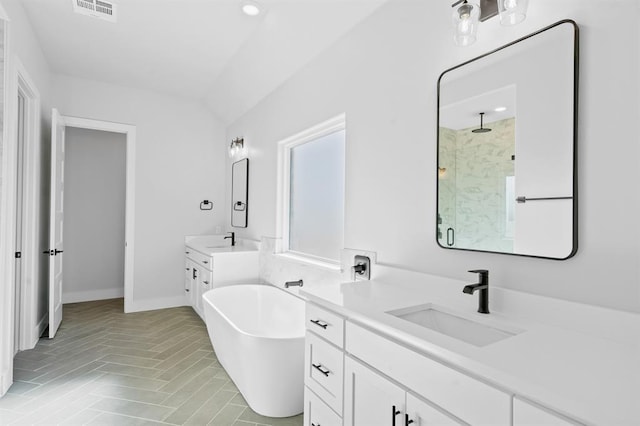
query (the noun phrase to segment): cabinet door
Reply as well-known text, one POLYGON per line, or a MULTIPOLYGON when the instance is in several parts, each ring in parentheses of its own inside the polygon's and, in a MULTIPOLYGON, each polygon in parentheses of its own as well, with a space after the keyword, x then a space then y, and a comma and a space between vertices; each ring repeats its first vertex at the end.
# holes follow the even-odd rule
POLYGON ((514 398, 513 413, 513 426, 538 426, 542 425, 549 426, 569 426, 576 425, 579 423, 574 423, 564 419, 540 408, 536 407, 517 398, 514 398))
POLYGON ((194 282, 194 272, 193 272, 195 265, 193 261, 187 258, 185 260, 185 280, 184 285, 185 295, 189 303, 193 306, 195 301, 194 294, 196 290, 194 282))
POLYGON ((378 374, 348 356, 345 359, 345 397, 344 426, 404 426, 405 414, 405 391, 378 374))
POLYGON ((467 425, 466 423, 453 417, 453 416, 445 414, 443 410, 435 408, 435 407, 423 401, 410 393, 407 393, 406 398, 406 416, 404 426, 408 426, 407 424, 414 426, 456 426, 467 425))
POLYGON ((304 418, 303 425, 306 426, 342 426, 342 419, 317 396, 307 387, 305 386, 303 418, 304 418))

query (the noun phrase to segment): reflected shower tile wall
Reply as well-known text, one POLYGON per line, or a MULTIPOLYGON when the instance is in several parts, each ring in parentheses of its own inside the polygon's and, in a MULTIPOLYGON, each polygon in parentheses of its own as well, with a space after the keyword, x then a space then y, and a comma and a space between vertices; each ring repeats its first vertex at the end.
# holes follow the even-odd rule
POLYGON ((438 183, 439 187, 438 194, 438 212, 441 222, 438 227, 439 232, 438 239, 442 245, 446 245, 446 232, 449 227, 456 229, 456 131, 449 128, 439 127, 438 178, 438 183))
POLYGON ((456 132, 456 195, 455 216, 457 245, 481 250, 500 251, 513 251, 513 241, 506 233, 506 201, 505 196, 506 176, 514 176, 514 162, 511 156, 515 154, 515 119, 511 118, 487 124, 493 131, 479 134, 472 133, 473 127, 456 132))

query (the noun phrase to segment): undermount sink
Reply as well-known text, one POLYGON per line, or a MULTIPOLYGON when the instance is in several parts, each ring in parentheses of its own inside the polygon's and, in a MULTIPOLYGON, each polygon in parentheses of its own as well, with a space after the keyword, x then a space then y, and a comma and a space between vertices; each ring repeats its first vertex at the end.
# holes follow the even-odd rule
POLYGON ((447 312, 447 310, 432 304, 424 304, 420 305, 386 312, 396 317, 430 329, 440 333, 479 347, 481 347, 506 339, 522 332, 522 330, 499 328, 464 317, 460 314, 447 312))

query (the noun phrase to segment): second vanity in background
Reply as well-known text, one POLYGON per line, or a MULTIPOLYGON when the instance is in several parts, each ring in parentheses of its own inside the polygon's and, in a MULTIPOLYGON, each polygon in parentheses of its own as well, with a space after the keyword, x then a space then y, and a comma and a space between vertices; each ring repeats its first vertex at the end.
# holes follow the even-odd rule
POLYGON ((257 283, 259 279, 259 251, 257 242, 246 240, 241 240, 232 245, 229 235, 198 235, 185 237, 185 295, 196 313, 204 320, 204 314, 202 296, 206 291, 216 287, 238 284, 257 283))

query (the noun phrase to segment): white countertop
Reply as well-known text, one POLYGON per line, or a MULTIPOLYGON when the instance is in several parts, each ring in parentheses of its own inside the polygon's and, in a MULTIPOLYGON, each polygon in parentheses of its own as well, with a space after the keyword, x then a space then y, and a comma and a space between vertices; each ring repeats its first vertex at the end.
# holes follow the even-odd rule
POLYGON ((373 329, 416 350, 507 392, 518 395, 582 422, 595 425, 640 425, 640 353, 639 336, 630 336, 628 343, 604 338, 577 331, 551 326, 491 310, 492 314, 484 315, 469 309, 471 301, 477 304, 477 293, 471 298, 456 288, 455 296, 432 290, 432 286, 407 283, 396 285, 373 281, 360 282, 302 288, 300 294, 313 302, 338 312, 355 322, 373 329), (430 303, 473 316, 476 321, 498 326, 525 330, 519 334, 483 347, 478 347, 385 313, 386 311, 430 303))
POLYGON ((227 236, 222 234, 220 235, 203 235, 189 236, 185 237, 185 245, 206 255, 211 256, 217 254, 228 254, 250 252, 258 252, 259 248, 259 243, 251 240, 239 239, 236 240, 236 245, 232 246, 230 240, 223 237, 227 236))

